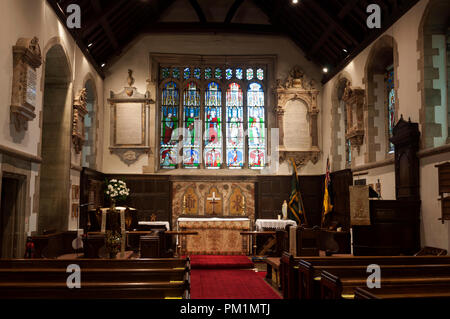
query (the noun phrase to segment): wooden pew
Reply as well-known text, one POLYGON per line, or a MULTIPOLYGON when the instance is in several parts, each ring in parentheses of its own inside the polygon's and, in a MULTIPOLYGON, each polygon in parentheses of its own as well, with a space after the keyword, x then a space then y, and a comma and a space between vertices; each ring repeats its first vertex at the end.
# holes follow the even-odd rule
POLYGON ((92 299, 105 298, 189 298, 190 292, 190 263, 189 259, 166 258, 161 259, 112 260, 108 259, 91 259, 63 260, 36 259, 0 260, 0 298, 88 298, 92 299), (66 272, 67 266, 71 264, 75 264, 81 267, 81 288, 68 289, 66 282, 70 273, 66 272))
POLYGON ((429 264, 450 264, 450 256, 370 256, 359 256, 337 257, 333 256, 331 257, 322 257, 316 258, 310 257, 302 259, 299 261, 296 278, 298 279, 297 285, 294 286, 293 298, 306 299, 320 298, 320 278, 321 272, 325 270, 331 272, 337 267, 354 266, 364 266, 366 267, 371 264, 385 265, 408 264, 424 265, 429 264))
POLYGON ((450 298, 450 280, 449 282, 438 284, 402 285, 385 286, 380 288, 373 289, 357 287, 354 291, 355 299, 389 299, 410 298, 408 299, 417 298, 450 298))
MULTIPOLYGON (((408 265, 380 265, 381 269, 381 287, 387 286, 404 285, 426 284, 430 285, 447 283, 450 282, 450 264, 436 264, 422 265, 410 264, 408 265)), ((354 298, 354 289, 358 287, 364 287, 368 284, 366 283, 368 275, 366 266, 335 266, 335 269, 328 271, 322 271, 320 283, 321 291, 321 299, 329 299, 354 298)))

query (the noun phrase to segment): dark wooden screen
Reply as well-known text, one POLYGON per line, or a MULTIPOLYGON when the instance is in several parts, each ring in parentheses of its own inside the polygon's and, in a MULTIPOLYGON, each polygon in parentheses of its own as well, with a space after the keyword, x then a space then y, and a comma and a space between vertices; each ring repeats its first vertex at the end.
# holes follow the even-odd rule
POLYGON ((156 220, 161 221, 169 221, 171 224, 171 190, 169 176, 130 175, 112 175, 107 178, 116 178, 124 180, 130 190, 130 196, 126 204, 138 210, 138 221, 150 221, 152 215, 156 215, 156 220))

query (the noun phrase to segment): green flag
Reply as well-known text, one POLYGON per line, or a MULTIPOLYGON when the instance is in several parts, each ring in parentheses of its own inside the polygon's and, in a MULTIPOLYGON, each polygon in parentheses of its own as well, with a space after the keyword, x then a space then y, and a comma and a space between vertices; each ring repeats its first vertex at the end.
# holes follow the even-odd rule
POLYGON ((305 223, 307 226, 307 222, 304 208, 300 191, 299 184, 298 176, 296 166, 293 160, 291 160, 293 167, 293 172, 291 182, 291 191, 288 206, 288 215, 290 219, 297 221, 298 225, 305 223))

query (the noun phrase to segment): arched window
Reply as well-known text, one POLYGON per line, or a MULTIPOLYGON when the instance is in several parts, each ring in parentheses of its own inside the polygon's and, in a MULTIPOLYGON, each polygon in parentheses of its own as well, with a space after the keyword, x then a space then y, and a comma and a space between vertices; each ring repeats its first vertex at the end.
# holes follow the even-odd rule
POLYGON ((264 167, 265 163, 265 110, 264 91, 261 84, 257 83, 250 83, 247 93, 248 130, 249 160, 249 167, 255 169, 264 167))
POLYGON ((222 161, 222 110, 221 91, 219 86, 215 81, 208 84, 205 94, 205 167, 211 169, 216 169, 220 168, 222 161))
MULTIPOLYGON (((395 124, 395 98, 394 79, 394 75, 393 64, 386 69, 385 79, 386 97, 387 116, 388 116, 387 122, 388 126, 388 138, 392 137, 393 132, 393 128, 395 124)), ((389 141, 389 147, 388 152, 393 154, 394 150, 394 145, 389 141)))
POLYGON ((160 148, 160 159, 159 168, 164 169, 180 168, 229 169, 263 169, 267 162, 267 151, 265 93, 267 65, 250 66, 246 65, 230 65, 206 64, 199 66, 194 64, 190 66, 179 64, 174 66, 160 65, 159 72, 159 100, 161 113, 160 148), (183 137, 179 143, 180 133, 183 137))
POLYGON ((183 137, 184 135, 183 146, 183 163, 185 168, 195 168, 199 167, 201 155, 200 157, 200 148, 201 140, 199 123, 200 125, 200 92, 195 82, 190 82, 184 92, 183 100, 184 120, 184 130, 183 137))
POLYGON ((161 168, 175 168, 177 164, 178 134, 177 135, 179 111, 179 90, 175 82, 169 82, 163 87, 161 98, 161 130, 160 153, 160 164, 161 168))
POLYGON ((227 166, 231 168, 242 168, 244 164, 244 134, 243 125, 244 121, 243 106, 243 92, 239 84, 235 83, 228 84, 226 95, 226 109, 227 143, 226 147, 227 161, 227 166))

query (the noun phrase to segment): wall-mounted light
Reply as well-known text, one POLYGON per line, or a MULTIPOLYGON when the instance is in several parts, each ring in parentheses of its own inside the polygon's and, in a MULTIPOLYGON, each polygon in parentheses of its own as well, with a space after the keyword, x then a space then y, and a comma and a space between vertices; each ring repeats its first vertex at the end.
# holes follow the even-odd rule
POLYGON ((92 46, 93 44, 94 43, 89 43, 88 46, 88 48, 92 46))
POLYGON ((342 50, 346 53, 348 52, 347 49, 343 48, 342 50))
POLYGON ((328 69, 329 68, 325 67, 322 69, 323 73, 328 73, 328 69))
POLYGON ((104 63, 102 63, 101 65, 102 69, 106 64, 104 63))
POLYGON ((298 0, 292 0, 293 5, 294 4, 297 4, 298 2, 298 0))

